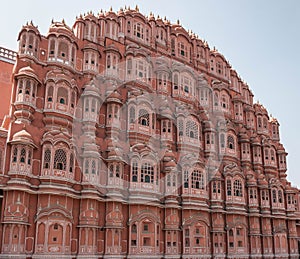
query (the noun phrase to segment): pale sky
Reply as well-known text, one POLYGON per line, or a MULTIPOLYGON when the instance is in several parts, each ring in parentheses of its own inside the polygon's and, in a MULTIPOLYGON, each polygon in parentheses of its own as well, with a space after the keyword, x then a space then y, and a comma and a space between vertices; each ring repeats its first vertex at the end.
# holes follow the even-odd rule
POLYGON ((156 15, 165 16, 174 23, 179 19, 181 23, 186 29, 190 29, 208 42, 211 48, 215 46, 227 59, 243 80, 247 82, 255 95, 255 99, 265 106, 271 115, 277 118, 280 124, 281 140, 288 153, 288 179, 300 188, 300 177, 297 172, 300 168, 300 153, 299 149, 300 143, 299 133, 300 123, 299 109, 296 104, 300 102, 300 53, 298 49, 300 45, 300 1, 296 0, 281 1, 277 0, 217 0, 193 0, 179 1, 175 0, 127 1, 112 0, 108 1, 94 0, 53 1, 30 0, 25 1, 9 0, 1 3, 0 30, 0 46, 17 50, 17 37, 22 25, 31 20, 38 26, 41 33, 46 34, 52 19, 60 21, 64 18, 67 24, 71 27, 75 20, 76 15, 92 10, 96 14, 100 9, 107 10, 112 6, 114 11, 126 5, 132 8, 138 4, 141 12, 148 15, 151 11, 156 15))

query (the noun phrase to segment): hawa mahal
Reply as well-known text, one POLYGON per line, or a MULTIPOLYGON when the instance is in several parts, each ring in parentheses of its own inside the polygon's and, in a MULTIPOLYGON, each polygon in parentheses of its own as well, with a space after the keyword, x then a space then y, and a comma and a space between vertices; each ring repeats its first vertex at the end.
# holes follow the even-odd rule
POLYGON ((91 12, 77 17, 72 29, 64 22, 52 22, 46 35, 42 35, 32 21, 23 26, 18 36, 19 48, 17 53, 0 47, 0 85, 1 93, 0 116, 0 197, 1 224, 0 229, 0 258, 113 258, 148 259, 257 258, 299 258, 300 219, 299 192, 287 179, 286 151, 280 141, 279 124, 260 103, 253 103, 253 93, 222 55, 193 33, 184 29, 179 22, 173 24, 165 18, 142 15, 138 9, 125 8, 116 12, 111 10, 95 15, 91 12))

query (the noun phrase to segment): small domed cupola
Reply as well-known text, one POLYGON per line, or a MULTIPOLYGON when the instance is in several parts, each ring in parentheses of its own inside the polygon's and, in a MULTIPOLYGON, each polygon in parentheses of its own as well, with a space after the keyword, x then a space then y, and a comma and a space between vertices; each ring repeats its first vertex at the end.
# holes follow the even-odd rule
POLYGON ((41 38, 40 33, 37 26, 34 26, 33 22, 31 20, 31 22, 22 27, 18 37, 19 45, 19 51, 20 57, 26 55, 26 56, 38 58, 38 54, 39 46, 41 38))

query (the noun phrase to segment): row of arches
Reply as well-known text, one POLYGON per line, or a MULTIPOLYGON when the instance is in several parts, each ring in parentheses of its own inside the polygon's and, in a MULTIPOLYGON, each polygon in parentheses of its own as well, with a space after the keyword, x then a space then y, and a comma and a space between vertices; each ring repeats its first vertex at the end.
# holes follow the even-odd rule
MULTIPOLYGON (((132 215, 128 221, 127 229, 109 225, 104 230, 92 224, 81 225, 77 230, 79 234, 78 242, 72 250, 80 255, 94 255, 99 252, 103 252, 108 255, 119 255, 124 248, 122 242, 125 232, 128 236, 128 255, 159 255, 163 251, 170 255, 193 255, 198 254, 207 255, 212 252, 218 254, 226 252, 230 254, 243 253, 254 253, 261 253, 268 254, 274 252, 278 254, 285 253, 289 251, 296 252, 296 239, 292 236, 288 242, 286 230, 278 230, 278 222, 273 218, 273 224, 277 230, 272 234, 266 231, 262 236, 251 233, 253 228, 243 223, 238 216, 224 228, 217 227, 215 223, 220 221, 219 217, 211 226, 205 216, 199 214, 193 215, 185 215, 181 224, 175 214, 168 216, 163 228, 159 217, 154 213, 146 209, 132 215), (172 216, 173 221, 170 226, 168 220, 172 216), (105 235, 105 245, 101 242, 105 235), (102 240, 97 242, 94 240, 102 240)), ((55 256, 71 254, 72 237, 75 230, 72 216, 64 209, 56 205, 51 208, 42 208, 37 215, 36 222, 36 233, 34 238, 28 240, 27 235, 30 226, 26 224, 20 224, 9 222, 3 224, 4 237, 3 241, 2 252, 9 254, 14 253, 23 254, 28 251, 36 255, 50 255, 55 256)), ((121 211, 114 211, 106 215, 108 219, 111 213, 114 217, 112 221, 123 224, 123 217, 121 211)), ((82 211, 80 217, 88 212, 82 211)), ((95 210, 90 207, 90 211, 95 210)), ((270 218, 266 222, 270 223, 270 218)))

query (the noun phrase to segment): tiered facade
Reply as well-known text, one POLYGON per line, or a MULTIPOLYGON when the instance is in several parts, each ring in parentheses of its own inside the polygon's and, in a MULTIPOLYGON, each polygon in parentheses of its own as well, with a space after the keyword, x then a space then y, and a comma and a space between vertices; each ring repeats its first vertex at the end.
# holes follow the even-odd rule
POLYGON ((116 13, 111 10, 105 13, 79 15, 72 29, 63 22, 52 22, 47 35, 43 36, 31 22, 23 27, 19 35, 19 49, 12 77, 12 94, 10 116, 0 132, 1 169, 0 182, 2 203, 1 216, 2 235, 0 239, 1 258, 213 258, 298 258, 298 242, 300 234, 299 190, 291 186, 286 177, 286 152, 280 141, 278 123, 260 103, 253 104, 253 96, 247 85, 219 52, 180 25, 152 15, 145 17, 136 9, 125 8, 116 13))

